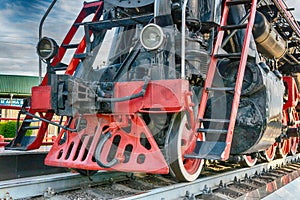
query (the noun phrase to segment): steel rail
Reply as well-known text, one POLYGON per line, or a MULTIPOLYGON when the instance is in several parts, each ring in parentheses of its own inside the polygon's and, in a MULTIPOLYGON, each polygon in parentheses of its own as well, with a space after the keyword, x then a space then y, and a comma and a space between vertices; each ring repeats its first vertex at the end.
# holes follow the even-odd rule
POLYGON ((34 197, 43 195, 45 196, 49 195, 50 196, 56 193, 77 189, 86 186, 84 185, 93 186, 97 185, 100 183, 104 183, 108 181, 117 180, 124 180, 129 179, 132 175, 132 173, 114 172, 99 172, 91 177, 83 176, 77 173, 73 173, 64 173, 48 175, 27 178, 23 178, 5 181, 0 181, 0 200, 3 197, 7 199, 18 199, 34 197))
MULTIPOLYGON (((133 173, 111 172, 100 172, 90 178, 82 176, 76 173, 65 173, 26 178, 17 179, 6 181, 0 181, 0 198, 5 197, 16 199, 28 198, 42 195, 46 196, 50 196, 57 193, 76 189, 87 186, 93 186, 113 180, 126 180, 133 176, 133 173)), ((270 169, 274 169, 292 162, 300 160, 300 154, 297 155, 288 157, 284 159, 278 159, 269 163, 262 163, 250 168, 245 168, 232 171, 199 179, 193 182, 187 183, 180 183, 156 189, 150 190, 140 194, 132 196, 116 198, 116 199, 131 200, 136 200, 140 199, 145 200, 168 200, 189 199, 187 194, 196 196, 205 193, 209 187, 212 190, 217 189, 220 185, 220 183, 226 183, 227 185, 234 182, 234 180, 241 179, 265 172, 270 169)))
POLYGON ((232 171, 212 176, 199 179, 193 182, 187 183, 181 183, 161 188, 151 190, 147 192, 137 195, 124 198, 118 198, 125 200, 167 200, 190 199, 194 199, 190 197, 203 194, 207 191, 207 188, 216 189, 219 187, 220 183, 227 183, 225 184, 232 183, 236 179, 243 179, 246 177, 250 177, 258 173, 258 174, 278 167, 294 161, 298 161, 300 158, 300 154, 296 154, 298 155, 286 157, 285 159, 278 159, 273 161, 269 163, 262 163, 254 166, 250 168, 245 168, 232 171))

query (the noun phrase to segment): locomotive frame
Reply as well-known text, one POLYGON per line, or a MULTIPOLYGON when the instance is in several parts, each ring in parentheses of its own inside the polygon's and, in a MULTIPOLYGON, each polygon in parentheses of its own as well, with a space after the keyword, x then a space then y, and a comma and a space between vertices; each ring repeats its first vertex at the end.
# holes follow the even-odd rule
POLYGON ((106 170, 128 171, 165 174, 172 173, 179 181, 193 181, 200 175, 204 160, 238 161, 247 166, 253 166, 260 156, 269 161, 277 155, 283 157, 289 153, 294 154, 298 151, 299 135, 299 125, 298 106, 299 96, 298 87, 300 28, 283 0, 236 0, 194 1, 162 0, 132 1, 102 0, 83 4, 83 8, 60 46, 53 39, 44 37, 39 41, 37 50, 40 57, 47 65, 47 73, 40 86, 32 87, 32 99, 24 105, 20 113, 26 115, 25 119, 18 130, 16 137, 5 149, 29 150, 39 148, 49 123, 62 128, 44 162, 48 165, 66 167, 89 171, 106 170), (116 27, 116 32, 108 66, 98 69, 93 68, 93 63, 107 31, 116 27), (24 141, 26 131, 32 119, 39 119, 42 124, 34 141, 24 141), (84 36, 80 43, 75 45, 70 43, 79 27, 84 27, 84 36), (75 47, 75 53, 68 65, 61 62, 67 50, 75 47), (54 113, 66 119, 65 124, 51 122, 54 113), (89 15, 93 15, 91 22, 83 22, 89 15), (64 74, 56 73, 62 69, 64 74))

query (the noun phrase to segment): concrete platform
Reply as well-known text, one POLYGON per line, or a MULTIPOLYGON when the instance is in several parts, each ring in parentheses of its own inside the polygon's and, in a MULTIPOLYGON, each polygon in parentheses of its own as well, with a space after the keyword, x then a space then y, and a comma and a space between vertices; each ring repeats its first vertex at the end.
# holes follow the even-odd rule
POLYGON ((269 195, 262 199, 265 200, 281 200, 296 199, 300 199, 300 178, 298 178, 293 181, 279 189, 273 193, 269 195))
POLYGON ((26 177, 43 175, 64 172, 68 170, 64 168, 51 167, 44 165, 44 160, 50 147, 42 147, 38 150, 26 151, 20 151, 4 150, 4 148, 0 148, 0 181, 5 180, 20 178, 26 177))

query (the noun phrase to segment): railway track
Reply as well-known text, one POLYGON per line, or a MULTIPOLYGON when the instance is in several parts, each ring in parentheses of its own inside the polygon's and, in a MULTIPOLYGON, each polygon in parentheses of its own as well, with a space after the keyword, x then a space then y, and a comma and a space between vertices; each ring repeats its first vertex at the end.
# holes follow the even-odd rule
POLYGON ((269 163, 262 163, 250 168, 240 168, 235 165, 224 166, 217 163, 213 164, 206 168, 199 179, 190 183, 178 183, 173 179, 165 176, 161 176, 142 174, 122 173, 118 172, 114 173, 109 172, 103 173, 98 173, 90 178, 81 176, 80 174, 68 173, 20 179, 0 182, 0 199, 26 199, 31 198, 37 200, 49 199, 54 200, 83 199, 100 199, 151 200, 171 200, 180 199, 185 200, 208 199, 237 199, 252 198, 259 199, 268 195, 285 185, 296 179, 300 176, 300 154, 282 159, 278 159, 269 163))
POLYGON ((91 187, 95 186, 99 184, 106 184, 112 181, 121 181, 126 180, 132 176, 132 173, 123 173, 117 172, 109 173, 111 172, 102 173, 100 172, 93 176, 93 179, 76 173, 68 172, 70 173, 63 173, 32 177, 11 180, 1 181, 0 184, 0 200, 5 199, 26 199, 35 197, 39 196, 43 196, 43 198, 47 198, 52 196, 55 194, 63 192, 82 188, 87 187, 91 187))

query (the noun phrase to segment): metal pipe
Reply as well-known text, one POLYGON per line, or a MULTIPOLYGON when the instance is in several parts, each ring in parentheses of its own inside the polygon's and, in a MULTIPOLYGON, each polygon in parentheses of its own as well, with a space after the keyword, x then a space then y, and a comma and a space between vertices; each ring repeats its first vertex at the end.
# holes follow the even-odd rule
POLYGON ((256 12, 255 20, 253 28, 253 36, 255 40, 257 47, 257 48, 261 53, 270 58, 274 58, 279 59, 283 57, 286 53, 288 48, 287 43, 274 28, 268 21, 266 17, 261 13, 260 12, 256 12))
POLYGON ((188 0, 184 0, 182 10, 182 23, 181 30, 182 34, 181 49, 181 78, 184 79, 185 79, 185 35, 186 37, 185 30, 186 13, 186 8, 188 0))
POLYGON ((107 132, 109 133, 105 134, 103 138, 101 138, 96 148, 95 155, 96 161, 99 166, 103 168, 110 168, 114 166, 120 162, 117 158, 113 158, 111 161, 106 164, 101 161, 101 156, 102 150, 105 144, 112 136, 111 132, 107 132))
POLYGON ((284 56, 281 58, 291 65, 295 65, 296 64, 292 62, 287 58, 285 57, 287 56, 284 56))
POLYGON ((169 15, 171 14, 170 1, 168 0, 155 0, 154 15, 155 18, 160 16, 169 15))
POLYGON ((296 58, 294 57, 296 56, 294 56, 288 52, 285 54, 287 55, 293 60, 295 60, 293 61, 297 64, 300 64, 300 61, 296 58))
POLYGON ((150 78, 146 77, 145 76, 145 81, 143 86, 140 92, 136 94, 132 94, 134 95, 118 98, 109 98, 97 97, 97 101, 102 102, 120 102, 127 101, 141 97, 143 97, 145 95, 146 89, 147 89, 149 84, 150 78))
POLYGON ((297 22, 294 17, 291 13, 287 8, 287 6, 285 2, 281 0, 272 0, 272 1, 277 8, 280 12, 284 18, 296 34, 299 38, 300 36, 300 28, 297 22))
MULTIPOLYGON (((46 11, 40 22, 39 27, 39 41, 42 37, 42 28, 45 20, 50 12, 57 1, 58 0, 53 0, 52 2, 46 11)), ((42 79, 42 62, 40 57, 39 59, 39 83, 41 83, 42 79)))

